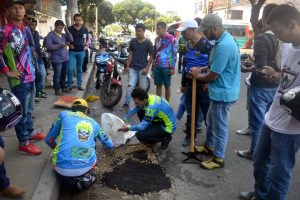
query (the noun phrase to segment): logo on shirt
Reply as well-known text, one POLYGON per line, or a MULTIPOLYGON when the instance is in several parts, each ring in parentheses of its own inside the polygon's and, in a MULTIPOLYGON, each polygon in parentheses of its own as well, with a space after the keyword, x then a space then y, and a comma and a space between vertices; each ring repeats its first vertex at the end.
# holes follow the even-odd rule
POLYGON ((20 30, 19 29, 17 33, 13 32, 12 33, 12 42, 11 40, 10 45, 13 50, 14 55, 16 56, 20 55, 23 50, 25 47, 25 41, 20 30))
POLYGON ((81 121, 83 122, 79 122, 76 126, 76 130, 78 135, 79 140, 82 142, 86 142, 89 138, 93 130, 93 129, 92 125, 89 122, 85 121, 81 121))
POLYGON ((283 93, 293 85, 293 84, 296 80, 299 74, 299 72, 293 71, 290 67, 284 66, 282 72, 282 81, 280 85, 280 89, 278 91, 279 93, 283 93))

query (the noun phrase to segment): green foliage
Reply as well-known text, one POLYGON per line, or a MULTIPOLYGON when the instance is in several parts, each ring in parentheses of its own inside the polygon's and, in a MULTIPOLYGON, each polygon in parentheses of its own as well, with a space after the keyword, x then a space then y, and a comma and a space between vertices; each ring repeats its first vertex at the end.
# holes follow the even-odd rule
POLYGON ((98 6, 98 22, 100 30, 105 26, 114 22, 114 18, 112 12, 113 5, 109 1, 97 0, 78 0, 78 5, 79 9, 78 9, 81 14, 83 18, 84 22, 87 22, 91 24, 94 24, 96 19, 95 13, 96 11, 95 6, 98 6))
POLYGON ((114 5, 113 10, 113 14, 116 20, 124 30, 124 31, 128 31, 129 24, 130 25, 134 25, 140 22, 142 22, 149 18, 155 19, 155 8, 152 4, 144 2, 140 0, 125 0, 123 1, 118 3, 114 5))

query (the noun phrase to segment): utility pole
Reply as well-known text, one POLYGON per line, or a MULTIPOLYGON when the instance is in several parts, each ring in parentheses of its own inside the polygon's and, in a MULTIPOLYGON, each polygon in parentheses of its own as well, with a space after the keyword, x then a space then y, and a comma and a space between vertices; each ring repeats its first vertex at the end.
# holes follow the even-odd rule
POLYGON ((96 9, 95 14, 96 12, 95 23, 95 32, 97 36, 98 32, 98 6, 97 3, 95 7, 96 9))

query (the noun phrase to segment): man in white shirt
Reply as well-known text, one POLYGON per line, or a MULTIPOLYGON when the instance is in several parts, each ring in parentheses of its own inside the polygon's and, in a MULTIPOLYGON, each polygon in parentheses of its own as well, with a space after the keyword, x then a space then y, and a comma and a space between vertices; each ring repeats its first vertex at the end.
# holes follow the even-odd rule
POLYGON ((255 192, 244 192, 240 193, 240 198, 244 200, 284 200, 287 195, 294 166, 296 154, 300 146, 300 121, 295 118, 289 113, 288 113, 280 103, 280 99, 285 92, 300 85, 300 12, 295 8, 289 5, 280 5, 272 11, 268 19, 268 23, 276 36, 282 41, 286 43, 292 43, 289 47, 284 48, 282 54, 282 68, 281 72, 277 72, 269 66, 265 66, 261 73, 266 74, 264 78, 275 82, 280 80, 280 84, 271 106, 265 117, 265 123, 262 129, 258 142, 254 151, 254 164, 255 192))

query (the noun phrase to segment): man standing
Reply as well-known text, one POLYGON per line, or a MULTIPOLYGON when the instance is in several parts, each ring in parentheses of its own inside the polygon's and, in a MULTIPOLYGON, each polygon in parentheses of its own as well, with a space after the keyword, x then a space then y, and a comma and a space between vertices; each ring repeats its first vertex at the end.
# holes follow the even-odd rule
MULTIPOLYGON (((271 13, 268 18, 267 22, 270 26, 274 34, 284 43, 291 43, 283 48, 282 54, 282 68, 281 72, 276 72, 273 67, 268 66, 264 66, 262 72, 266 74, 265 79, 274 82, 280 81, 279 87, 276 93, 271 106, 265 117, 265 121, 253 155, 254 163, 254 173, 255 182, 254 186, 255 192, 242 192, 239 197, 243 200, 282 200, 286 199, 296 159, 296 154, 300 147, 300 118, 297 120, 294 114, 299 114, 299 110, 292 112, 293 108, 297 110, 299 106, 285 110, 286 106, 280 104, 284 102, 282 98, 285 92, 300 86, 300 48, 300 13, 295 7, 288 5, 278 5, 271 13)), ((299 95, 292 92, 288 97, 288 100, 292 100, 294 96, 299 95)), ((299 98, 295 105, 299 104, 299 98)))
POLYGON ((264 66, 269 66, 273 67, 276 71, 280 71, 280 66, 277 66, 276 62, 275 62, 277 50, 279 45, 279 41, 274 35, 266 23, 268 16, 274 8, 278 6, 275 4, 269 4, 264 7, 262 21, 264 25, 266 31, 260 34, 255 38, 254 43, 254 50, 253 54, 255 59, 255 67, 251 75, 250 80, 250 90, 249 109, 250 127, 252 135, 251 145, 249 149, 241 151, 237 151, 237 153, 240 157, 252 160, 254 150, 262 128, 264 120, 264 116, 269 109, 271 105, 278 86, 278 83, 271 82, 265 79, 261 72, 264 66))
POLYGON ((136 37, 130 41, 129 50, 128 61, 127 66, 125 70, 127 71, 129 70, 129 81, 126 95, 124 104, 121 110, 126 110, 129 108, 131 97, 131 93, 134 88, 139 81, 139 87, 146 89, 147 87, 147 75, 153 59, 153 45, 151 41, 145 37, 145 25, 141 23, 138 23, 135 28, 136 33, 136 37), (149 55, 149 60, 148 58, 149 55))
POLYGON ((83 99, 75 99, 72 104, 72 111, 62 111, 56 119, 45 140, 46 143, 54 150, 53 153, 52 163, 57 174, 62 183, 63 188, 71 192, 79 192, 87 189, 95 182, 96 178, 91 172, 97 161, 97 157, 95 151, 96 139, 99 139, 104 146, 108 148, 113 148, 113 144, 111 140, 103 131, 99 124, 91 118, 87 116, 89 109, 87 102, 83 99))
POLYGON ((165 98, 168 102, 169 101, 171 93, 171 88, 170 90, 171 82, 171 76, 174 75, 174 71, 176 63, 177 53, 177 46, 176 39, 170 34, 166 31, 166 23, 162 22, 158 22, 156 31, 158 36, 155 40, 155 59, 154 64, 155 62, 153 69, 154 83, 156 86, 156 95, 161 96, 162 96, 162 85, 166 86, 165 87, 165 98))
POLYGON ((67 86, 69 90, 72 90, 73 79, 73 75, 75 66, 76 66, 77 72, 77 86, 78 90, 85 90, 82 86, 82 68, 85 56, 85 48, 88 48, 89 44, 88 35, 88 30, 83 26, 82 25, 82 19, 81 15, 78 13, 74 15, 74 25, 68 28, 69 31, 73 37, 73 42, 70 44, 69 49, 69 60, 68 73, 68 77, 67 86))
POLYGON ((37 24, 37 20, 36 19, 32 19, 30 24, 29 25, 31 33, 33 37, 35 47, 35 51, 37 55, 37 58, 34 58, 36 66, 36 71, 37 69, 36 76, 35 84, 36 86, 36 98, 47 98, 47 94, 45 90, 46 75, 46 71, 44 63, 42 57, 40 41, 40 36, 38 32, 39 31, 36 31, 37 24))
POLYGON ((207 123, 206 144, 197 148, 200 153, 207 153, 213 157, 207 161, 202 162, 200 166, 205 169, 212 169, 224 167, 224 161, 226 148, 228 137, 228 119, 232 106, 239 97, 240 87, 240 60, 239 49, 234 39, 224 28, 222 24, 222 20, 217 14, 209 14, 203 19, 198 31, 204 33, 208 40, 216 40, 215 45, 211 52, 208 67, 198 68, 194 68, 191 73, 192 76, 201 81, 208 82, 208 86, 209 96, 211 100, 207 118, 207 123))
POLYGON ((175 115, 171 107, 167 101, 161 97, 154 95, 148 95, 144 89, 140 88, 135 88, 132 92, 132 97, 135 103, 136 107, 132 108, 126 115, 124 119, 125 122, 129 122, 128 121, 136 112, 141 122, 137 124, 128 126, 124 125, 119 131, 137 131, 136 134, 137 139, 144 143, 154 144, 153 143, 161 142, 161 149, 166 150, 169 144, 172 139, 171 135, 175 132, 176 128, 176 120, 175 115))
POLYGON ((0 68, 1 72, 6 74, 12 91, 20 101, 23 108, 23 115, 21 120, 15 127, 16 132, 19 142, 19 152, 26 153, 32 155, 40 155, 42 151, 30 142, 37 140, 42 140, 45 138, 44 134, 34 132, 34 127, 32 119, 32 114, 34 106, 35 89, 34 79, 35 81, 34 68, 32 62, 31 51, 29 45, 26 27, 23 26, 23 20, 25 13, 25 5, 22 0, 18 1, 8 1, 7 11, 9 18, 9 23, 0 29, 0 68))
MULTIPOLYGON (((186 132, 186 136, 182 144, 184 147, 190 144, 191 131, 192 97, 192 81, 188 76, 190 71, 192 67, 204 67, 208 65, 209 54, 211 50, 212 46, 210 42, 205 38, 201 36, 199 32, 197 32, 198 25, 195 20, 188 20, 184 21, 182 27, 176 30, 181 32, 183 39, 190 42, 186 45, 183 59, 184 61, 181 84, 181 91, 184 92, 185 98, 185 105, 187 113, 186 132)), ((210 101, 207 89, 207 84, 198 80, 196 91, 196 119, 197 123, 201 114, 206 122, 206 117, 209 106, 210 101)))

